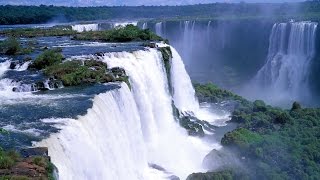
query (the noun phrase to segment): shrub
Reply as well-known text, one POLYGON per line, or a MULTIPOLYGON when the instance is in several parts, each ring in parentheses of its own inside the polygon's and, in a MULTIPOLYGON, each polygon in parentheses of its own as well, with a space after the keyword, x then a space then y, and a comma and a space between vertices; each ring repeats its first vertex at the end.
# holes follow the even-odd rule
POLYGON ((257 112, 261 111, 264 112, 267 110, 266 103, 265 105, 264 101, 260 100, 256 100, 255 102, 254 100, 253 106, 254 104, 253 109, 256 113, 257 112))
POLYGON ((49 66, 51 66, 55 64, 61 63, 63 59, 63 55, 61 53, 61 49, 55 48, 56 49, 47 50, 45 51, 37 57, 35 61, 34 61, 30 67, 30 68, 34 68, 40 70, 45 68, 49 66))
POLYGON ((14 55, 18 53, 21 48, 20 46, 20 42, 14 37, 10 37, 8 38, 2 42, 0 44, 0 51, 5 54, 8 55, 14 55))
POLYGON ((249 130, 243 128, 239 128, 235 130, 224 135, 223 140, 222 138, 221 142, 223 145, 239 147, 240 148, 247 148, 252 145, 258 143, 262 141, 262 137, 258 134, 249 130))
POLYGON ((82 65, 81 61, 67 61, 63 63, 57 64, 50 66, 45 69, 45 74, 49 76, 52 76, 57 79, 62 80, 63 84, 66 86, 74 86, 79 85, 85 83, 99 83, 112 82, 116 80, 123 81, 127 82, 130 88, 130 84, 128 83, 128 79, 127 77, 119 76, 118 80, 111 75, 107 73, 107 64, 105 63, 93 60, 85 60, 82 65))
POLYGON ((0 159, 0 169, 7 169, 11 168, 14 164, 15 163, 13 159, 8 156, 1 156, 0 159))
POLYGON ((33 163, 37 165, 42 167, 46 167, 47 166, 47 162, 45 158, 38 156, 39 157, 34 157, 33 159, 33 163))
POLYGON ((97 40, 109 42, 120 42, 141 41, 162 41, 163 39, 148 29, 142 30, 136 26, 132 25, 128 25, 125 27, 117 27, 117 28, 106 31, 93 31, 83 32, 78 34, 73 37, 73 39, 78 40, 97 40))
POLYGON ((300 110, 301 108, 301 106, 298 102, 294 102, 292 106, 291 111, 300 110))

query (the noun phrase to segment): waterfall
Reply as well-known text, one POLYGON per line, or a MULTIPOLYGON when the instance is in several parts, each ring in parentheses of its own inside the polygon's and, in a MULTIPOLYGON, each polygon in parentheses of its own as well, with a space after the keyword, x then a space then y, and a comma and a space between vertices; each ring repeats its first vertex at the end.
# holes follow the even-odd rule
POLYGON ((69 180, 76 179, 81 180, 90 179, 94 180, 105 179, 140 179, 146 176, 144 172, 148 167, 145 145, 142 137, 140 120, 137 108, 135 102, 131 93, 127 86, 122 85, 120 89, 101 94, 95 97, 93 107, 89 109, 86 115, 81 117, 77 120, 71 119, 54 119, 55 122, 59 121, 64 124, 63 128, 59 133, 52 135, 47 139, 36 145, 48 147, 52 162, 57 166, 59 173, 59 179, 64 179, 69 180))
POLYGON ((1 63, 0 64, 0 77, 2 77, 6 72, 7 70, 8 72, 11 62, 10 60, 7 60, 1 63))
POLYGON ((26 63, 16 65, 15 70, 18 71, 23 71, 27 70, 31 62, 30 61, 28 62, 24 62, 26 63))
POLYGON ((78 32, 91 31, 98 31, 99 29, 99 24, 78 24, 76 25, 72 25, 72 30, 74 30, 78 32))
POLYGON ((143 23, 142 29, 147 29, 148 28, 148 24, 146 23, 147 22, 143 23))
MULTIPOLYGON (((219 148, 219 144, 211 144, 210 146, 199 138, 188 136, 186 130, 180 127, 174 118, 171 105, 172 99, 169 90, 168 80, 161 53, 156 48, 131 52, 122 52, 106 53, 101 60, 106 62, 110 68, 115 67, 123 67, 129 77, 131 92, 123 82, 120 89, 96 96, 92 107, 85 116, 80 117, 76 120, 62 120, 64 125, 59 126, 62 130, 39 143, 38 146, 49 146, 49 155, 59 171, 60 179, 167 179, 174 174, 184 180, 190 173, 195 172, 205 171, 202 166, 202 161, 206 154, 213 148, 219 148), (154 165, 165 168, 163 172, 155 170, 147 165, 154 165)), ((189 96, 194 96, 190 80, 185 71, 180 57, 173 48, 174 61, 172 69, 174 74, 183 73, 173 80, 175 92, 180 92, 183 87, 175 87, 182 85, 188 93, 185 97, 189 101, 184 101, 181 95, 181 107, 192 108, 188 103, 192 100, 189 96), (186 78, 179 81, 179 77, 186 78)))
MULTIPOLYGON (((184 53, 183 56, 184 57, 189 57, 187 56, 193 53, 194 35, 195 21, 184 21, 183 32, 183 48, 182 52, 184 53)), ((192 60, 188 58, 187 60, 190 61, 192 60)), ((191 62, 187 62, 188 65, 191 62)))
POLYGON ((132 25, 137 26, 138 22, 117 22, 113 24, 113 28, 122 27, 126 27, 128 25, 132 25))
POLYGON ((209 21, 207 25, 207 41, 208 39, 207 43, 209 44, 210 40, 210 35, 211 25, 211 21, 209 21))
POLYGON ((164 35, 163 34, 162 25, 164 24, 162 22, 158 22, 158 24, 157 22, 155 26, 156 32, 156 34, 160 36, 164 35))
POLYGON ((263 88, 268 91, 259 91, 264 93, 269 92, 273 94, 272 96, 266 95, 271 98, 275 98, 285 100, 306 100, 310 94, 308 84, 308 80, 310 63, 314 56, 315 52, 315 40, 317 25, 317 23, 307 21, 301 22, 278 23, 273 26, 269 41, 269 49, 267 61, 263 67, 259 71, 253 81, 259 88, 263 88))
POLYGON ((199 104, 195 96, 195 91, 193 88, 190 78, 185 69, 185 67, 181 58, 177 51, 172 47, 171 48, 173 57, 171 67, 171 79, 173 87, 173 96, 174 102, 177 108, 183 111, 190 111, 197 112, 199 109, 199 104))

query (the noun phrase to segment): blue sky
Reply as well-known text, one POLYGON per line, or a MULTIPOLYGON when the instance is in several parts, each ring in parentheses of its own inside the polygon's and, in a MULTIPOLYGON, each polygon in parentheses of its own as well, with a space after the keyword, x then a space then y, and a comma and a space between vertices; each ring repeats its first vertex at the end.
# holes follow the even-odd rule
POLYGON ((223 2, 237 2, 241 1, 250 2, 298 2, 303 0, 0 0, 0 4, 24 5, 38 5, 42 4, 51 5, 51 4, 55 5, 76 6, 94 6, 109 5, 107 6, 114 5, 171 5, 192 4, 204 3, 223 2))

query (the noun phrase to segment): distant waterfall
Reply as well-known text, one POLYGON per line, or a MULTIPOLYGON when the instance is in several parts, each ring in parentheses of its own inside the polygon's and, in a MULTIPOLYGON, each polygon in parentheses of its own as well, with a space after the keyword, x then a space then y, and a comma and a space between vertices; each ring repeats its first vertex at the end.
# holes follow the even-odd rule
MULTIPOLYGON (((188 136, 186 130, 181 128, 174 118, 171 104, 172 100, 169 90, 168 80, 161 53, 155 49, 150 49, 132 52, 122 52, 106 53, 101 60, 107 63, 109 67, 123 67, 130 78, 131 91, 123 82, 120 89, 115 90, 96 96, 92 107, 85 116, 80 117, 76 120, 68 119, 59 120, 65 125, 58 125, 62 130, 58 133, 39 143, 38 146, 48 146, 50 155, 54 164, 58 167, 60 179, 65 180, 77 179, 81 180, 90 179, 120 179, 145 180, 154 179, 169 179, 170 176, 175 175, 184 180, 190 173, 195 172, 206 171, 202 167, 202 161, 206 154, 213 148, 219 148, 218 144, 213 144, 209 147, 205 142, 198 138, 188 136), (159 171, 148 166, 154 164, 165 169, 167 171, 159 171)), ((194 91, 189 77, 186 73, 180 57, 173 48, 173 65, 172 69, 175 76, 173 87, 177 92, 185 91, 185 97, 173 98, 180 102, 181 106, 192 109, 191 103, 198 103, 194 98, 194 91)))
POLYGON ((113 28, 122 27, 126 27, 128 25, 132 25, 137 26, 138 22, 115 22, 117 23, 113 23, 112 26, 113 28))
MULTIPOLYGON (((197 22, 193 21, 184 21, 183 26, 183 31, 182 29, 183 35, 183 52, 182 52, 184 57, 187 57, 188 55, 193 53, 194 35, 195 23, 197 22)), ((187 62, 187 64, 189 63, 191 62, 187 62)))
POLYGON ((156 23, 155 27, 156 33, 157 35, 162 36, 163 34, 163 30, 162 25, 163 27, 163 22, 159 22, 157 23, 156 23))
POLYGON ((253 81, 259 87, 264 89, 264 91, 257 91, 265 94, 272 93, 272 95, 266 95, 270 98, 280 99, 295 100, 306 100, 310 94, 308 86, 308 82, 310 63, 314 56, 315 52, 315 40, 317 25, 317 23, 304 21, 306 22, 278 23, 274 24, 270 37, 269 50, 266 64, 260 69, 253 81))
POLYGON ((74 30, 78 32, 91 31, 98 31, 99 29, 99 24, 78 24, 76 25, 72 25, 72 30, 74 30))
POLYGON ((147 29, 148 27, 148 25, 146 21, 144 24, 143 22, 142 29, 147 29))

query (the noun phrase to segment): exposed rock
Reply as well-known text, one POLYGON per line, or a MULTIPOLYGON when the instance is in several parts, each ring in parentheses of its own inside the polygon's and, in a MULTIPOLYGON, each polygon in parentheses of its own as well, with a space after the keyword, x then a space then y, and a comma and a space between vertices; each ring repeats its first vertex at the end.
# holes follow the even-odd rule
POLYGON ((95 55, 100 57, 104 56, 104 53, 102 52, 98 52, 96 53, 95 54, 95 55))
POLYGON ((13 70, 13 68, 14 70, 19 63, 18 61, 14 61, 10 63, 10 67, 9 68, 13 70))
POLYGON ((48 155, 48 148, 46 147, 36 147, 38 148, 34 148, 22 149, 20 153, 22 156, 26 158, 29 157, 39 156, 43 156, 47 157, 48 155))
POLYGON ((145 47, 156 48, 157 48, 157 47, 156 43, 150 42, 146 43, 141 44, 145 47))
POLYGON ((172 175, 167 178, 170 180, 180 180, 180 178, 174 175, 172 175))
POLYGON ((25 62, 32 61, 32 57, 28 56, 27 56, 25 57, 24 57, 23 61, 25 62))
POLYGON ((180 118, 179 122, 181 126, 185 128, 188 132, 189 135, 194 136, 198 136, 203 137, 205 135, 203 130, 202 125, 201 125, 195 121, 192 120, 190 116, 184 116, 180 118))
POLYGON ((240 162, 236 156, 232 153, 230 153, 225 149, 223 149, 219 151, 215 149, 214 149, 207 155, 206 155, 203 161, 203 166, 210 170, 215 170, 229 168, 240 167, 240 162))
POLYGON ((52 179, 55 167, 53 165, 50 161, 50 157, 48 155, 48 148, 42 147, 37 147, 39 148, 35 148, 25 149, 21 150, 21 156, 18 156, 14 159, 15 161, 14 165, 8 168, 6 168, 0 169, 0 178, 9 179, 33 180, 45 180, 52 179))
POLYGON ((50 90, 46 87, 45 86, 44 82, 39 81, 39 82, 34 83, 32 86, 32 91, 45 91, 50 90))

